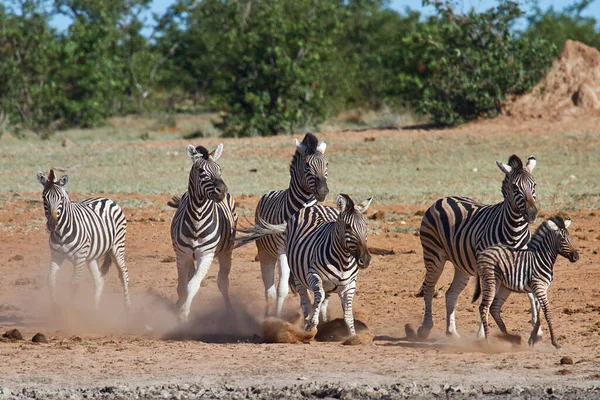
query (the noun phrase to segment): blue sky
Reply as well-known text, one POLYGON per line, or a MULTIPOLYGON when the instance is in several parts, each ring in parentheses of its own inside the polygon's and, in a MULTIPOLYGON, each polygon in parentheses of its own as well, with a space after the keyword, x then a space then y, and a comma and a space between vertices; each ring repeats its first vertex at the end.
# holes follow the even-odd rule
MULTIPOLYGON (((407 6, 414 10, 418 10, 425 14, 429 14, 433 11, 431 7, 422 7, 421 0, 391 0, 390 7, 399 11, 404 11, 407 6)), ((496 4, 494 0, 463 0, 458 3, 463 5, 458 9, 466 12, 473 7, 479 11, 484 10, 496 4)), ((558 11, 573 3, 573 0, 539 0, 539 4, 542 9, 546 9, 552 6, 558 11)), ((152 3, 152 11, 161 15, 175 0, 154 0, 152 3)), ((50 23, 61 31, 67 28, 71 21, 67 17, 57 16, 50 23)), ((587 8, 583 14, 585 16, 593 16, 600 19, 600 1, 596 1, 587 8)))

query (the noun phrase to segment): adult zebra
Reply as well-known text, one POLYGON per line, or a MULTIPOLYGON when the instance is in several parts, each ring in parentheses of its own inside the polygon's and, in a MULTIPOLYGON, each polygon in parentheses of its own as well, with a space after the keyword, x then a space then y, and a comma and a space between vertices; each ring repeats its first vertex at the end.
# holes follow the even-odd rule
MULTIPOLYGON (((325 142, 318 143, 316 136, 308 132, 300 143, 296 139, 296 149, 290 165, 290 181, 288 189, 272 191, 262 196, 258 203, 255 213, 255 220, 260 220, 273 225, 281 224, 285 222, 300 209, 316 203, 324 201, 329 191, 327 185, 327 168, 328 164, 324 154, 326 147, 325 142)), ((283 246, 284 239, 282 234, 275 234, 260 238, 257 242, 258 254, 261 267, 261 273, 265 289, 266 315, 270 314, 270 299, 276 300, 276 315, 280 316, 284 301, 289 291, 289 267, 283 246), (279 283, 276 292, 275 287, 275 264, 278 260, 279 283)))
POLYGON ((280 233, 285 234, 285 246, 293 280, 300 297, 307 330, 311 330, 318 325, 320 316, 322 321, 327 321, 327 303, 331 294, 336 292, 340 296, 346 324, 350 335, 355 334, 352 304, 358 271, 369 266, 371 258, 367 245, 365 213, 371 202, 371 198, 356 206, 347 194, 339 194, 336 199, 337 209, 320 205, 315 205, 301 209, 285 223, 278 225, 271 225, 258 220, 255 226, 243 240, 244 244, 264 236, 280 233), (307 288, 314 292, 314 303, 311 309, 307 288))
POLYGON ((50 233, 49 242, 51 257, 48 284, 53 304, 57 305, 56 290, 56 274, 65 260, 70 261, 74 267, 72 282, 72 298, 76 295, 82 271, 87 264, 94 280, 95 288, 94 306, 98 309, 104 285, 104 278, 112 262, 117 264, 120 278, 123 288, 126 309, 130 309, 130 301, 128 289, 128 270, 125 264, 124 252, 125 248, 126 219, 119 205, 108 198, 93 198, 78 202, 71 201, 65 187, 68 181, 68 175, 64 175, 58 180, 52 168, 47 178, 43 172, 38 172, 37 179, 44 187, 42 196, 47 228, 50 233), (97 264, 101 259, 101 266, 97 264))
POLYGON ((222 153, 223 144, 219 144, 213 152, 209 153, 207 149, 201 146, 187 145, 187 153, 193 163, 189 174, 188 191, 180 198, 175 196, 168 204, 177 209, 172 221, 171 228, 172 245, 176 254, 178 274, 178 299, 179 317, 183 322, 188 320, 192 301, 215 256, 219 259, 218 287, 224 298, 227 309, 231 311, 231 302, 229 296, 229 274, 231 267, 232 253, 237 221, 236 204, 221 176, 220 167, 217 162, 222 153))
MULTIPOLYGON (((473 299, 474 303, 482 293, 482 299, 479 310, 485 338, 489 338, 488 315, 491 305, 491 313, 501 331, 506 334, 507 330, 500 313, 502 307, 511 292, 532 293, 542 308, 549 328, 552 344, 557 348, 561 348, 555 338, 547 293, 548 288, 553 279, 553 267, 559 254, 573 262, 579 260, 579 252, 573 247, 571 237, 568 229, 571 224, 571 220, 556 216, 543 222, 534 234, 527 249, 518 250, 505 245, 490 246, 478 255, 478 277, 473 299)), ((532 347, 537 340, 537 331, 540 325, 541 318, 539 312, 529 339, 529 343, 532 347)))
MULTIPOLYGON (((437 200, 426 212, 423 217, 420 232, 426 275, 420 292, 424 298, 425 307, 423 324, 418 330, 419 337, 424 338, 428 336, 433 325, 432 314, 432 301, 436 284, 443 270, 446 261, 453 262, 455 269, 453 281, 446 293, 446 333, 458 336, 455 321, 455 307, 458 296, 465 289, 470 277, 477 274, 477 254, 491 245, 504 244, 517 248, 525 248, 530 238, 528 224, 534 222, 538 213, 535 203, 536 195, 535 191, 536 183, 531 174, 536 164, 536 159, 532 155, 527 161, 525 167, 519 157, 512 155, 507 164, 496 162, 505 175, 502 185, 503 202, 493 205, 485 205, 465 197, 447 197, 437 200)), ((536 319, 536 310, 534 297, 530 296, 532 307, 532 324, 536 319)))

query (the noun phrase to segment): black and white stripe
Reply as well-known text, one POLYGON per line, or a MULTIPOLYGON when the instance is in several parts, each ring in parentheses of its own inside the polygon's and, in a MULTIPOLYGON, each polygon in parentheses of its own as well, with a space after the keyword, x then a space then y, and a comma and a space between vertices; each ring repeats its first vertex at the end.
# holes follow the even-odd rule
MULTIPOLYGON (((256 208, 255 219, 274 225, 281 224, 285 222, 300 209, 324 201, 329 191, 327 185, 327 159, 323 156, 327 145, 323 142, 318 143, 318 139, 311 133, 307 133, 301 143, 296 140, 296 150, 290 165, 290 183, 288 189, 272 191, 262 196, 256 208)), ((289 267, 283 249, 284 239, 282 234, 275 234, 260 238, 257 242, 258 254, 260 262, 262 277, 265 288, 266 314, 270 315, 270 300, 277 298, 276 315, 280 315, 285 298, 288 293, 289 267), (279 274, 279 283, 276 292, 275 287, 275 264, 278 260, 279 274)))
POLYGON ((49 242, 51 253, 51 259, 48 283, 53 303, 56 304, 56 274, 65 260, 69 261, 75 266, 72 281, 72 296, 74 297, 77 291, 82 271, 87 263, 95 285, 95 307, 98 308, 104 284, 104 278, 112 262, 117 263, 120 279, 123 286, 126 307, 130 308, 130 300, 128 290, 128 272, 124 259, 126 224, 126 219, 119 205, 108 198, 93 198, 78 202, 71 201, 65 187, 68 181, 68 175, 63 175, 60 179, 56 179, 54 171, 51 169, 47 178, 41 171, 37 175, 37 179, 44 187, 42 196, 45 215, 47 220, 46 226, 50 234, 49 242))
POLYGON ((371 202, 371 198, 356 206, 347 194, 339 194, 336 201, 338 209, 320 205, 315 205, 301 209, 289 219, 287 223, 273 225, 257 220, 254 228, 246 230, 247 235, 240 241, 242 245, 272 234, 284 234, 287 257, 295 287, 300 295, 307 330, 311 330, 318 325, 320 317, 322 322, 327 320, 327 305, 329 297, 332 293, 337 293, 341 298, 345 322, 351 335, 355 334, 352 304, 358 271, 369 266, 371 257, 367 247, 366 222, 362 214, 366 212, 371 202), (315 294, 312 310, 307 288, 315 294))
MULTIPOLYGON (((465 197, 448 197, 437 200, 424 214, 420 230, 426 274, 421 291, 425 303, 424 320, 418 335, 423 338, 427 337, 433 325, 432 314, 432 301, 435 290, 435 285, 442 273, 446 261, 451 261, 455 268, 454 278, 446 294, 446 333, 458 336, 455 323, 455 307, 458 296, 463 291, 471 276, 476 275, 477 253, 492 245, 503 244, 517 248, 525 247, 529 241, 530 235, 528 224, 534 222, 537 216, 535 182, 531 174, 536 164, 535 158, 531 156, 524 167, 519 157, 512 155, 507 164, 497 162, 498 167, 504 172, 505 176, 502 186, 503 202, 493 205, 485 205, 465 197)), ((532 295, 529 301, 534 302, 532 295)), ((532 306, 532 314, 536 307, 532 306)))
POLYGON ((221 144, 210 154, 206 148, 188 145, 187 153, 193 162, 189 175, 188 190, 180 199, 176 197, 168 204, 177 208, 171 224, 171 235, 173 247, 176 254, 178 273, 178 287, 177 285, 179 315, 181 320, 187 321, 190 311, 192 301, 215 256, 219 259, 218 287, 225 299, 227 310, 231 309, 229 294, 229 274, 231 266, 233 243, 237 221, 236 205, 225 184, 221 178, 220 167, 216 162, 222 154, 223 145, 221 144))
MULTIPOLYGON (((482 294, 482 300, 479 309, 485 337, 489 337, 488 315, 491 305, 491 313, 501 331, 506 334, 507 330, 499 312, 511 292, 515 292, 533 294, 543 310, 549 329, 552 343, 556 348, 560 348, 555 339, 547 294, 548 288, 553 279, 553 267, 559 254, 573 262, 579 260, 579 254, 573 246, 568 229, 571 223, 570 219, 564 220, 559 215, 543 222, 534 235, 527 249, 515 249, 509 246, 501 245, 492 246, 481 252, 477 259, 479 277, 473 298, 474 303, 482 294)), ((537 339, 537 333, 541 319, 539 312, 528 343, 533 346, 537 339)))

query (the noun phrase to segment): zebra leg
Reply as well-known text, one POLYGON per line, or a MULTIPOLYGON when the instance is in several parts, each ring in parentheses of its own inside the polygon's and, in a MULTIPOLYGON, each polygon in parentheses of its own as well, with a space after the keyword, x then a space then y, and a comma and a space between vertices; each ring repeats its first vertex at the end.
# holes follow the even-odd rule
POLYGON ((58 257, 53 254, 51 260, 49 272, 47 280, 51 298, 52 303, 55 308, 57 307, 56 288, 56 276, 58 271, 64 260, 62 257, 58 257))
POLYGON ((193 276, 194 268, 194 261, 192 257, 188 257, 183 255, 177 255, 177 262, 178 282, 177 289, 178 299, 176 304, 176 308, 180 309, 184 302, 187 296, 187 287, 188 283, 193 276))
POLYGON ((94 281, 95 290, 94 295, 94 306, 95 310, 98 310, 103 289, 104 285, 104 279, 101 274, 98 265, 97 260, 92 260, 88 262, 88 267, 94 281))
POLYGON ((503 334, 508 334, 506 326, 501 316, 501 311, 502 307, 508 298, 511 292, 506 287, 502 286, 500 282, 497 283, 499 287, 497 293, 491 306, 491 313, 494 320, 499 328, 503 334))
POLYGON ((280 317, 282 312, 283 304, 289 292, 289 284, 290 268, 288 262, 286 253, 280 250, 278 258, 279 280, 277 290, 276 312, 276 316, 280 317))
POLYGON ((496 288, 496 284, 493 273, 491 275, 491 280, 489 275, 480 269, 480 275, 477 279, 481 279, 481 303, 479 309, 481 321, 481 325, 477 337, 489 340, 489 327, 488 318, 490 310, 490 306, 492 305, 497 292, 496 288))
MULTIPOLYGON (((111 255, 114 263, 117 265, 118 274, 123 288, 124 298, 125 307, 128 312, 131 310, 131 304, 128 285, 129 283, 128 270, 125 263, 124 247, 117 247, 113 247, 111 255)), ((106 271, 103 272, 105 275, 106 271)))
POLYGON ((322 283, 322 280, 320 276, 314 273, 309 273, 307 281, 309 285, 314 294, 314 302, 312 312, 312 316, 308 325, 304 330, 310 331, 318 326, 320 310, 325 297, 325 294, 322 283))
POLYGON ((457 300, 460 294, 464 289, 468 283, 470 276, 466 273, 455 268, 455 272, 453 280, 445 295, 446 299, 446 334, 455 336, 456 338, 460 337, 456 329, 455 314, 455 308, 457 300))
POLYGON ((84 259, 79 259, 74 261, 74 267, 72 280, 71 285, 71 300, 74 301, 77 293, 82 272, 84 268, 86 263, 84 259))
POLYGON ((185 301, 181 307, 179 317, 182 322, 187 322, 188 320, 192 302, 200 287, 201 283, 207 272, 214 258, 214 253, 211 252, 196 256, 197 262, 197 267, 192 277, 187 284, 186 297, 185 301))
POLYGON ((306 327, 309 323, 309 319, 311 307, 310 298, 308 294, 307 288, 300 283, 298 279, 294 278, 294 282, 296 290, 300 297, 302 311, 306 327))
POLYGON ((261 274, 265 289, 265 299, 266 303, 265 316, 271 315, 271 311, 270 306, 271 300, 275 300, 277 296, 275 285, 275 268, 276 258, 261 246, 257 244, 261 270, 261 274))
POLYGON ((330 296, 330 293, 326 293, 320 311, 320 323, 324 323, 328 321, 328 304, 330 296))
POLYGON ((349 335, 352 336, 356 334, 353 314, 352 307, 353 297, 355 293, 356 283, 355 281, 352 281, 344 290, 340 295, 343 311, 344 316, 344 320, 348 329, 349 335))
MULTIPOLYGON (((533 293, 527 293, 528 298, 530 302, 531 309, 532 319, 531 318, 532 327, 534 326, 538 316, 537 312, 539 308, 539 304, 537 304, 537 301, 533 293)), ((539 330, 537 332, 538 339, 541 339, 543 335, 542 329, 540 324, 539 330)))
POLYGON ((227 250, 229 251, 223 252, 218 255, 219 267, 217 282, 218 287, 224 299, 227 312, 231 314, 232 306, 229 294, 229 274, 231 269, 232 259, 232 250, 227 250))
MULTIPOLYGON (((554 333, 552 322, 552 317, 551 312, 549 307, 549 303, 547 295, 547 288, 540 288, 536 296, 537 300, 541 305, 549 330, 552 344, 556 349, 560 349, 561 347, 557 342, 554 333)), ((538 312, 538 324, 537 328, 539 329, 540 321, 541 319, 538 312)), ((538 331, 536 328, 532 332, 532 337, 535 333, 537 335, 538 331)))
POLYGON ((538 308, 536 311, 536 315, 537 317, 534 325, 531 332, 530 337, 528 341, 528 344, 533 347, 538 340, 537 332, 538 332, 541 322, 539 308, 539 303, 537 302, 536 301, 536 305, 538 308))
POLYGON ((443 271, 446 262, 446 258, 441 251, 435 252, 429 249, 429 247, 423 246, 426 275, 422 286, 422 290, 424 301, 424 317, 422 325, 418 329, 418 334, 419 338, 424 339, 428 337, 433 326, 432 309, 432 302, 435 291, 435 286, 443 271))

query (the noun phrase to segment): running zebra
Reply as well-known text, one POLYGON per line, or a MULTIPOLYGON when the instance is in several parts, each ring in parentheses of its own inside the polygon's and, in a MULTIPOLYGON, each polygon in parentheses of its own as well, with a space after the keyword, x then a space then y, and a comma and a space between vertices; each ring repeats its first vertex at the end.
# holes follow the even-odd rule
MULTIPOLYGON (((488 315, 491 305, 491 313, 501 331, 506 334, 507 330, 499 312, 511 292, 526 293, 532 293, 543 310, 549 329, 552 343, 556 348, 560 348, 555 339, 547 294, 547 290, 553 278, 553 267, 559 254, 572 262, 576 262, 579 258, 578 251, 573 247, 571 238, 568 229, 571 224, 571 219, 564 220, 559 216, 555 216, 541 224, 533 236, 527 249, 518 250, 505 245, 498 245, 489 247, 480 253, 477 260, 479 279, 477 279, 473 302, 482 294, 482 299, 479 309, 485 337, 489 339, 488 315)), ((532 347, 537 340, 537 332, 539 328, 541 318, 538 311, 538 316, 528 342, 532 347)))
POLYGON ((358 271, 369 266, 371 257, 367 247, 366 221, 363 215, 370 206, 371 198, 356 206, 348 195, 339 194, 336 201, 337 209, 320 205, 316 205, 304 208, 290 218, 287 223, 271 225, 258 220, 252 233, 244 238, 245 243, 267 235, 284 232, 288 259, 294 284, 301 298, 301 304, 306 324, 304 329, 311 330, 318 325, 320 316, 322 322, 327 321, 327 303, 331 294, 336 292, 340 296, 346 324, 350 335, 355 334, 352 304, 358 271), (315 294, 312 310, 307 288, 315 294))
POLYGON ((180 198, 176 196, 167 204, 177 209, 171 224, 171 235, 173 247, 177 257, 178 281, 177 291, 178 295, 179 320, 188 321, 192 301, 215 256, 219 259, 218 287, 224 298, 227 310, 231 311, 231 302, 229 296, 229 274, 231 266, 233 244, 238 216, 234 199, 228 192, 227 186, 221 178, 220 167, 217 162, 222 153, 223 144, 219 144, 213 152, 209 153, 207 149, 201 146, 195 147, 188 144, 187 153, 193 163, 189 175, 188 191, 180 198))
POLYGON ((120 278, 123 288, 126 309, 130 310, 130 301, 128 289, 128 270, 125 264, 124 252, 125 248, 126 219, 119 205, 108 198, 93 198, 78 202, 71 201, 65 187, 68 181, 68 176, 64 175, 58 180, 52 168, 47 178, 43 172, 38 172, 37 179, 44 187, 42 196, 47 228, 50 233, 49 243, 51 254, 51 260, 48 281, 52 302, 56 307, 56 274, 65 260, 70 261, 74 267, 72 282, 72 299, 76 295, 82 271, 86 263, 94 280, 95 288, 94 306, 98 309, 104 285, 104 278, 112 262, 117 264, 120 278))
MULTIPOLYGON (((290 165, 290 183, 288 189, 272 191, 262 196, 256 208, 255 219, 274 225, 281 224, 285 222, 300 209, 324 201, 329 191, 327 185, 327 161, 324 156, 326 146, 325 142, 318 143, 318 139, 311 133, 307 133, 301 143, 296 140, 296 150, 290 165)), ((284 239, 282 233, 263 237, 257 241, 258 254, 263 282, 265 287, 266 315, 270 314, 270 299, 276 300, 276 315, 280 316, 284 301, 289 291, 289 268, 283 247, 284 239), (279 274, 279 282, 276 293, 275 286, 275 264, 278 260, 279 274)))
MULTIPOLYGON (((477 253, 492 245, 503 244, 517 248, 526 247, 530 237, 528 224, 534 222, 538 213, 536 206, 535 181, 531 174, 536 164, 536 160, 532 155, 527 161, 525 167, 519 157, 512 155, 507 164, 496 161, 497 165, 505 175, 502 185, 503 202, 493 205, 485 205, 465 197, 447 197, 437 200, 424 214, 420 230, 426 274, 420 293, 424 298, 425 307, 423 324, 418 330, 419 337, 427 338, 433 325, 432 314, 432 301, 436 284, 442 273, 446 261, 452 262, 455 268, 453 281, 446 293, 446 333, 458 336, 455 321, 455 307, 458 296, 465 289, 470 277, 477 275, 477 253)), ((530 296, 532 307, 532 324, 536 319, 534 297, 530 296)))

